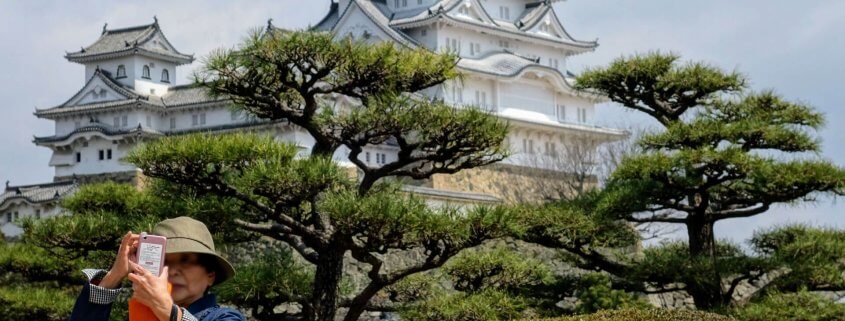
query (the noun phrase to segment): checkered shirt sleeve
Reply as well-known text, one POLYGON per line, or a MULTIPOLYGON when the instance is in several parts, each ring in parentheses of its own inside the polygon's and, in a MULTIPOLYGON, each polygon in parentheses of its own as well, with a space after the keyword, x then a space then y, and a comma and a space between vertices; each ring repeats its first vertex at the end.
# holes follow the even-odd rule
MULTIPOLYGON (((90 288, 90 293, 89 302, 95 304, 107 305, 113 303, 116 299, 118 295, 124 291, 124 288, 113 289, 105 288, 93 284, 89 284, 90 288)), ((85 269, 81 272, 85 274, 89 281, 89 282, 102 280, 103 277, 107 274, 107 270, 95 269, 85 269)), ((186 309, 180 307, 182 314, 181 321, 197 321, 199 320, 186 309)))
POLYGON ((105 305, 113 303, 119 294, 123 292, 122 288, 112 289, 101 287, 90 282, 101 280, 107 274, 107 270, 95 269, 86 269, 82 271, 85 274, 89 281, 90 291, 89 302, 95 304, 105 305))
POLYGON ((181 321, 198 321, 198 319, 189 312, 188 311, 188 310, 184 308, 180 308, 182 312, 182 316, 181 321))

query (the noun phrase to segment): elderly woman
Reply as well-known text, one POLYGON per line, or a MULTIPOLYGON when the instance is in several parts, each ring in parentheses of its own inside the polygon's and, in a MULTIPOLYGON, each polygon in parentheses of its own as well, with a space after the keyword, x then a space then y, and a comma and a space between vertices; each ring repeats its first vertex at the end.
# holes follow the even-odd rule
POLYGON ((83 271, 89 278, 75 304, 69 321, 104 321, 108 320, 113 302, 121 290, 119 286, 123 279, 127 278, 131 281, 134 292, 133 298, 150 308, 159 321, 246 321, 238 311, 217 305, 215 296, 209 292, 210 287, 230 279, 234 274, 234 270, 230 263, 215 252, 211 234, 203 223, 188 217, 180 217, 162 221, 155 226, 151 234, 167 237, 165 265, 159 277, 154 275, 130 260, 136 253, 138 245, 139 235, 130 232, 123 238, 114 263, 109 271, 99 270, 87 270, 83 271), (172 284, 172 292, 168 293, 168 282, 172 284))

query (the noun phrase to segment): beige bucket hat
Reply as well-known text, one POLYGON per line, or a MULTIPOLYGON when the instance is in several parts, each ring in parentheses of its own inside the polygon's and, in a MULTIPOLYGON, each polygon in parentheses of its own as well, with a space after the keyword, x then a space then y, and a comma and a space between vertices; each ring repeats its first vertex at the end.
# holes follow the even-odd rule
POLYGON ((197 253, 211 255, 216 259, 217 265, 216 270, 215 285, 223 282, 233 277, 235 273, 233 266, 224 258, 217 253, 213 241, 212 236, 205 224, 195 219, 183 216, 159 222, 153 229, 152 234, 166 237, 166 253, 197 253))

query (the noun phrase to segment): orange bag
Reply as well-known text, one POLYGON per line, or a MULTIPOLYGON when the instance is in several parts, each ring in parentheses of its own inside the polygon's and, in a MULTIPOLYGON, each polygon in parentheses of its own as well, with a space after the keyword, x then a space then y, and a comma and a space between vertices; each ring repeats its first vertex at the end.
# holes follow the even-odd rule
MULTIPOLYGON (((129 321, 158 321, 158 320, 150 308, 142 304, 133 298, 129 299, 129 321)), ((172 284, 168 283, 168 293, 172 293, 172 284)))

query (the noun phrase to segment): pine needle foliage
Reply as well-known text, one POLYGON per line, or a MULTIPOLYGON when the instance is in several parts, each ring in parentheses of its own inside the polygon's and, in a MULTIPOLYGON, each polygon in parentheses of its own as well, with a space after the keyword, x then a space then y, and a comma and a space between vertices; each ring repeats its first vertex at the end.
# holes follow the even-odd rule
POLYGON ((718 309, 746 301, 733 297, 739 283, 756 280, 763 275, 780 275, 771 287, 795 290, 801 286, 836 288, 843 281, 839 269, 828 262, 843 257, 834 249, 839 238, 834 231, 793 228, 768 232, 752 241, 759 251, 749 256, 735 246, 717 242, 714 231, 715 222, 764 214, 776 204, 793 204, 845 192, 845 169, 819 157, 820 143, 814 132, 824 125, 824 116, 805 103, 788 101, 771 90, 750 91, 745 76, 700 62, 683 63, 677 55, 654 52, 616 59, 607 66, 588 70, 578 78, 577 87, 606 96, 623 107, 645 113, 660 123, 665 129, 640 138, 642 153, 625 157, 600 195, 592 199, 597 210, 611 212, 618 218, 637 224, 663 223, 682 225, 686 230, 689 242, 668 244, 656 250, 646 250, 644 261, 624 263, 593 252, 579 253, 580 259, 624 278, 669 288, 678 284, 693 297, 697 308, 718 309), (803 264, 797 256, 789 256, 801 246, 809 246, 800 238, 812 238, 816 235, 832 236, 817 245, 816 265, 803 264), (780 273, 785 267, 792 272, 780 273))

